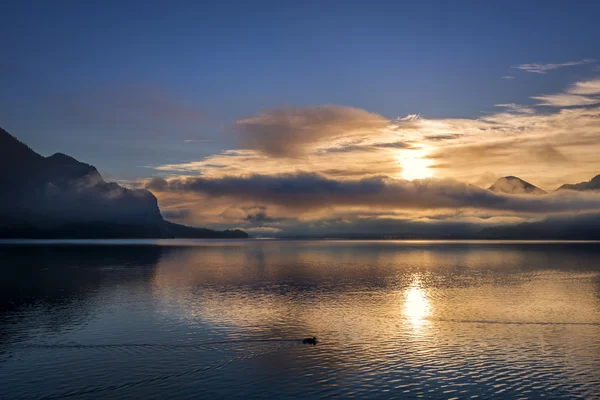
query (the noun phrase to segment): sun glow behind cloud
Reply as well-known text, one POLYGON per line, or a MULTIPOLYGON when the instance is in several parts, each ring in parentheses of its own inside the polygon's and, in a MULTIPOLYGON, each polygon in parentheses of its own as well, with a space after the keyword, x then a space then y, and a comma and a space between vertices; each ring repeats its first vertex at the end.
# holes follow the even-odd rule
POLYGON ((433 174, 432 170, 429 168, 432 164, 431 160, 427 158, 426 152, 422 150, 405 150, 400 155, 398 159, 403 169, 401 177, 407 180, 422 179, 432 178, 433 174))
POLYGON ((564 91, 545 96, 548 105, 506 103, 496 104, 503 109, 478 118, 432 119, 414 115, 389 120, 366 111, 344 106, 320 106, 269 110, 237 122, 237 130, 246 145, 185 163, 152 166, 157 172, 157 181, 142 183, 157 194, 162 209, 183 216, 176 221, 193 225, 209 225, 223 229, 236 228, 266 232, 348 232, 386 229, 390 232, 437 232, 450 226, 460 230, 536 221, 573 210, 578 213, 599 211, 600 197, 594 193, 552 193, 542 199, 514 197, 491 193, 485 189, 501 176, 515 175, 550 192, 562 184, 586 181, 600 172, 598 156, 600 128, 598 99, 600 95, 600 78, 569 85, 564 91), (587 100, 565 106, 567 96, 578 96, 587 100), (252 210, 262 210, 257 216, 252 210))

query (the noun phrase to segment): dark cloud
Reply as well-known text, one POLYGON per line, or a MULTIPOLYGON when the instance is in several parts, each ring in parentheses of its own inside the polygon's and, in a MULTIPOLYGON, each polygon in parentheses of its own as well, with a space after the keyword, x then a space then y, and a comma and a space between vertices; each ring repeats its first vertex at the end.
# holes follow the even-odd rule
POLYGON ((413 145, 409 143, 403 142, 390 142, 388 143, 378 143, 371 146, 377 148, 400 149, 406 149, 413 148, 413 145))
MULTIPOLYGON (((351 177, 361 177, 372 174, 377 173, 384 173, 384 168, 374 169, 376 168, 368 169, 358 169, 354 170, 346 169, 339 168, 339 169, 334 168, 332 169, 326 169, 321 172, 325 175, 335 177, 342 177, 346 178, 351 177)), ((385 171, 398 172, 401 170, 398 167, 397 171, 390 168, 385 171)), ((388 165, 384 163, 386 166, 388 165)))
POLYGON ((192 215, 192 210, 183 208, 176 208, 178 209, 174 209, 162 210, 161 213, 163 217, 163 218, 172 221, 184 221, 192 215))
POLYGON ((257 223, 261 225, 265 223, 269 223, 278 222, 284 220, 283 218, 272 218, 267 215, 267 207, 263 206, 255 206, 251 207, 242 207, 242 211, 246 212, 246 221, 252 223, 257 224, 257 223))
POLYGON ((541 221, 524 223, 493 227, 482 230, 480 234, 484 237, 493 238, 534 239, 600 240, 600 213, 584 213, 564 216, 550 216, 541 221))
POLYGON ((388 142, 386 143, 363 144, 358 144, 348 145, 330 148, 324 150, 323 152, 328 153, 343 153, 360 152, 364 152, 375 151, 381 149, 409 149, 413 147, 410 143, 404 142, 388 142))
POLYGON ((354 215, 352 216, 325 219, 317 221, 296 221, 292 224, 288 222, 288 226, 283 225, 284 232, 291 232, 303 235, 328 236, 373 236, 396 235, 404 237, 443 237, 447 236, 460 237, 473 234, 482 229, 480 225, 466 222, 446 221, 442 220, 438 221, 414 220, 407 218, 394 218, 375 216, 354 215))
POLYGON ((240 201, 251 201, 264 204, 272 204, 289 208, 303 210, 318 209, 338 206, 357 207, 377 207, 387 209, 419 209, 470 208, 488 210, 500 210, 524 213, 553 213, 600 209, 600 196, 578 193, 564 193, 538 197, 500 194, 452 180, 424 180, 406 181, 383 176, 374 176, 357 180, 337 180, 311 173, 299 173, 297 174, 263 175, 253 175, 242 177, 227 176, 222 178, 194 178, 165 180, 158 178, 154 179, 147 184, 147 188, 158 191, 198 193, 217 198, 228 198, 240 201))
POLYGON ((441 134, 439 135, 430 135, 425 137, 425 139, 433 141, 438 141, 451 140, 456 139, 462 136, 463 135, 457 134, 441 134))
POLYGON ((416 220, 391 218, 369 217, 354 218, 350 221, 346 218, 341 218, 321 220, 316 223, 298 221, 288 226, 281 226, 284 230, 280 236, 290 232, 301 235, 355 237, 369 237, 396 236, 400 238, 422 238, 441 239, 445 238, 464 239, 470 238, 507 239, 535 239, 596 240, 600 239, 600 213, 585 213, 562 216, 551 216, 535 222, 509 223, 486 221, 489 217, 482 217, 475 221, 471 220, 459 221, 453 219, 431 218, 416 220))
POLYGON ((156 199, 149 191, 137 189, 133 190, 124 188, 115 183, 102 183, 92 185, 70 185, 65 187, 49 184, 35 193, 24 206, 29 210, 34 210, 44 216, 39 221, 53 223, 57 221, 118 221, 124 223, 138 223, 161 219, 156 199))

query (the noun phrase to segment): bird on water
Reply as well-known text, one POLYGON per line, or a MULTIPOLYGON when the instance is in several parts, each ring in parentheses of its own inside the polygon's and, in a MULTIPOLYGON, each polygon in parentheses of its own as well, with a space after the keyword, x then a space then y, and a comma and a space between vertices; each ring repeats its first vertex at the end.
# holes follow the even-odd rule
POLYGON ((316 345, 317 343, 317 338, 313 336, 312 338, 306 338, 302 340, 303 344, 309 344, 316 345))

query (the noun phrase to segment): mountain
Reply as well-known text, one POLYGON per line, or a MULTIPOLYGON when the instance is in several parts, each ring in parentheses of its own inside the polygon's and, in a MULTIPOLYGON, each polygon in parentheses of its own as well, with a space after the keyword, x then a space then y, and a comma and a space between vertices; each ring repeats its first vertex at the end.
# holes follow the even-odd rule
POLYGON ((0 214, 0 237, 41 238, 169 238, 177 237, 194 238, 248 238, 247 233, 238 230, 222 232, 199 228, 188 227, 165 221, 161 215, 156 197, 147 190, 125 188, 113 182, 106 182, 96 168, 59 152, 45 158, 0 128, 0 214))
POLYGON ((559 187, 557 190, 563 190, 586 191, 591 191, 600 190, 600 175, 597 175, 587 182, 582 182, 575 184, 565 184, 559 187))
POLYGON ((494 192, 500 193, 513 194, 523 194, 542 195, 547 194, 547 192, 517 177, 513 176, 509 176, 500 178, 491 186, 488 189, 494 192))

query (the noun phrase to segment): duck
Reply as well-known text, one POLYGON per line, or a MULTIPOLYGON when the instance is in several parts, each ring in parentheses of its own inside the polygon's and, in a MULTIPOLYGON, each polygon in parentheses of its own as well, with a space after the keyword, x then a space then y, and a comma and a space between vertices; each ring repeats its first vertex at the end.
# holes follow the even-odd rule
POLYGON ((302 340, 302 343, 305 344, 309 344, 316 345, 317 343, 317 338, 313 336, 312 338, 306 338, 302 340))

